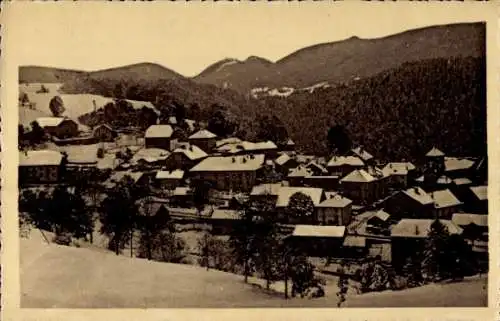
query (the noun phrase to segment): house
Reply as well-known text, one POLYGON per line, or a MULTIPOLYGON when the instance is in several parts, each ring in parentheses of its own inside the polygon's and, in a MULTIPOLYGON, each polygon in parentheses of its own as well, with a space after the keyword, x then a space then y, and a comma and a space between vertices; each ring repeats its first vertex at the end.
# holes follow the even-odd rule
POLYGON ((452 215, 452 222, 463 229, 463 237, 468 240, 478 240, 487 241, 488 227, 488 214, 456 213, 452 215))
POLYGON ((388 232, 389 232, 390 224, 390 214, 386 212, 383 210, 377 210, 366 222, 366 231, 370 233, 379 234, 384 234, 388 232))
POLYGON ((324 167, 318 163, 314 161, 311 161, 305 165, 305 168, 309 169, 312 172, 313 176, 327 175, 328 174, 328 170, 324 167))
POLYGON ((176 187, 172 194, 170 198, 171 205, 182 208, 190 208, 194 205, 193 196, 193 192, 191 188, 189 187, 182 187, 178 186, 180 187, 176 187))
POLYGON ((329 194, 326 199, 316 206, 316 221, 322 225, 333 225, 346 226, 350 223, 351 219, 352 201, 349 199, 339 194, 333 195, 329 194))
MULTIPOLYGON (((277 194, 276 208, 278 215, 279 220, 286 223, 302 223, 296 218, 291 217, 288 215, 287 208, 289 205, 290 200, 293 195, 297 193, 301 193, 309 196, 312 202, 315 209, 324 199, 325 197, 323 190, 319 188, 301 187, 291 187, 283 186, 277 191, 278 195, 277 194)), ((310 224, 316 221, 317 216, 316 214, 316 210, 314 210, 313 217, 311 217, 309 222, 306 223, 310 224)))
POLYGON ((103 142, 112 142, 117 137, 117 133, 112 127, 107 124, 100 124, 93 129, 93 137, 98 140, 96 141, 103 142))
POLYGON ((203 129, 196 132, 187 138, 190 143, 199 147, 206 152, 209 152, 213 150, 216 146, 216 144, 217 136, 213 133, 205 129, 203 129))
POLYGON ((145 135, 145 148, 157 148, 167 150, 172 150, 172 138, 173 130, 170 125, 152 125, 146 130, 145 135))
POLYGON ((144 148, 138 150, 132 157, 129 162, 131 165, 140 167, 147 168, 151 167, 152 168, 163 166, 171 153, 164 149, 156 148, 144 148))
POLYGON ((222 209, 214 209, 211 213, 211 217, 207 220, 212 226, 211 233, 215 235, 227 235, 231 233, 235 228, 239 224, 241 224, 240 212, 236 210, 222 209))
POLYGON ((450 186, 450 191, 455 195, 456 195, 458 199, 465 203, 465 202, 468 198, 468 194, 470 193, 470 189, 468 189, 472 186, 473 182, 470 179, 461 177, 463 178, 457 178, 453 179, 453 183, 451 187, 450 186))
POLYGON ((290 186, 300 187, 301 186, 305 186, 305 177, 312 176, 312 171, 304 166, 305 165, 301 164, 297 166, 297 167, 290 170, 287 176, 287 180, 288 180, 290 186))
POLYGON ((377 179, 370 174, 366 171, 362 169, 358 170, 355 170, 350 173, 341 179, 340 182, 339 188, 343 193, 347 197, 353 200, 357 204, 370 204, 381 198, 382 192, 379 188, 379 184, 377 183, 377 179))
POLYGON ((366 237, 353 235, 346 235, 343 242, 342 247, 342 252, 341 257, 352 258, 363 258, 367 257, 368 253, 368 248, 369 250, 368 243, 366 237))
POLYGON ((291 235, 287 237, 286 241, 294 248, 304 253, 308 256, 317 257, 330 257, 338 255, 342 248, 346 234, 346 226, 338 226, 332 225, 328 226, 314 225, 295 225, 295 226, 291 235))
POLYGON ((287 175, 291 169, 297 167, 299 164, 296 159, 289 155, 285 153, 284 153, 274 160, 275 166, 276 171, 284 175, 287 175))
POLYGON ((444 190, 436 191, 429 193, 434 202, 435 213, 435 217, 441 219, 451 220, 453 213, 456 213, 460 211, 463 204, 460 200, 458 200, 454 194, 450 190, 446 189, 444 190))
POLYGON ((48 150, 33 150, 19 153, 19 185, 36 184, 58 183, 61 179, 61 165, 63 160, 63 156, 60 152, 48 150))
POLYGON ((112 189, 116 187, 118 183, 122 181, 125 177, 129 177, 132 180, 133 184, 138 184, 141 180, 143 176, 143 172, 125 171, 115 171, 102 185, 107 189, 112 189))
POLYGON ((361 146, 358 146, 358 147, 351 149, 350 153, 351 155, 349 156, 352 156, 359 157, 364 163, 373 165, 375 160, 374 157, 361 146))
POLYGON ((426 164, 427 170, 433 172, 438 173, 440 174, 444 172, 445 168, 445 154, 440 150, 435 147, 434 147, 425 155, 426 157, 426 164))
MULTIPOLYGON (((431 229, 434 219, 403 219, 391 228, 391 246, 392 266, 399 272, 406 263, 408 257, 416 253, 422 252, 427 238, 431 229)), ((439 220, 445 226, 450 234, 460 235, 464 230, 450 220, 439 220)))
POLYGON ((252 155, 222 156, 212 156, 204 159, 190 170, 191 177, 208 181, 213 183, 214 188, 222 190, 247 191, 251 191, 257 178, 257 172, 264 164, 264 154, 252 155))
POLYGON ((488 188, 485 184, 480 186, 475 186, 469 187, 468 199, 466 201, 466 207, 469 212, 474 213, 488 213, 488 188))
POLYGON ((283 186, 282 183, 273 183, 269 184, 260 184, 253 187, 250 193, 250 200, 253 201, 259 201, 264 199, 268 199, 276 203, 278 197, 279 191, 283 186))
POLYGON ((388 177, 388 183, 390 187, 395 188, 408 188, 409 180, 413 178, 413 174, 416 169, 415 165, 410 162, 391 162, 384 166, 382 170, 384 175, 388 177))
POLYGON ((188 170, 194 166, 202 160, 208 156, 208 154, 200 148, 198 146, 187 143, 183 143, 178 145, 166 160, 166 168, 173 169, 179 169, 188 170))
POLYGON ((44 132, 50 135, 61 139, 64 138, 68 138, 77 136, 79 132, 79 128, 78 124, 74 121, 68 118, 62 117, 40 117, 35 120, 39 127, 41 127, 44 131, 44 132))
POLYGON ((445 173, 448 177, 455 178, 465 177, 469 177, 473 176, 473 171, 475 163, 475 160, 469 158, 449 157, 445 157, 444 162, 444 168, 445 173))
POLYGON ((158 171, 155 176, 155 181, 160 187, 164 189, 173 190, 179 186, 181 184, 184 177, 184 172, 183 170, 175 169, 177 170, 169 171, 158 171))
POLYGON ((361 158, 354 156, 333 156, 327 164, 327 169, 331 175, 337 175, 342 177, 353 171, 358 169, 362 169, 365 165, 361 158))
POLYGON ((434 205, 434 201, 431 196, 420 187, 413 187, 408 189, 398 192, 387 199, 383 202, 383 206, 386 212, 390 213, 393 218, 397 219, 404 218, 409 219, 413 218, 426 219, 434 218, 435 212, 434 205))

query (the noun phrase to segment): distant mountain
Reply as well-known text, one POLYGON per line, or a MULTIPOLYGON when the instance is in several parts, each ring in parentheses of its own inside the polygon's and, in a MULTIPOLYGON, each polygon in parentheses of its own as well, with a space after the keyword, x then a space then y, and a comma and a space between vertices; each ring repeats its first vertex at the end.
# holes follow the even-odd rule
POLYGON ((250 88, 254 83, 259 83, 260 77, 273 73, 274 63, 261 57, 252 56, 243 61, 235 59, 224 59, 208 67, 198 75, 193 78, 196 82, 216 85, 220 87, 228 87, 236 89, 245 88, 250 88), (238 86, 234 86, 237 82, 238 86))
POLYGON ((301 49, 283 58, 275 63, 259 58, 228 64, 221 62, 211 66, 193 79, 198 82, 212 84, 222 87, 227 87, 246 93, 254 88, 279 88, 283 87, 302 88, 324 82, 333 83, 338 83, 360 78, 365 78, 386 70, 398 67, 404 63, 428 59, 467 56, 477 57, 485 55, 485 23, 463 23, 428 27, 409 31, 377 39, 362 39, 354 37, 341 41, 315 45, 301 49))
POLYGON ((128 80, 133 79, 156 80, 167 80, 183 78, 183 76, 172 70, 158 64, 150 63, 139 63, 130 65, 100 70, 88 73, 90 78, 97 79, 113 79, 128 80))
POLYGON ((38 66, 21 66, 19 69, 19 83, 62 83, 89 78, 97 80, 104 79, 129 80, 132 79, 157 80, 163 79, 167 80, 183 78, 183 76, 173 71, 158 64, 150 63, 138 63, 124 66, 88 72, 88 71, 73 70, 38 66))
POLYGON ((19 66, 19 83, 63 83, 70 80, 74 79, 78 77, 85 77, 87 73, 84 71, 57 68, 37 66, 19 66))

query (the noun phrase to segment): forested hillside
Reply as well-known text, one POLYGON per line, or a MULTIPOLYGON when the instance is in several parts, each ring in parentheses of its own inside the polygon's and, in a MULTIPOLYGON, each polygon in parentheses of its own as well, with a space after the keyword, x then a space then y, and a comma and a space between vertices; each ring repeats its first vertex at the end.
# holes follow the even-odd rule
POLYGON ((412 63, 407 63, 398 68, 387 71, 367 79, 356 81, 309 93, 297 93, 286 98, 268 97, 259 113, 273 112, 281 118, 292 137, 300 146, 308 151, 320 151, 326 149, 326 134, 331 125, 340 125, 344 127, 353 141, 363 145, 375 155, 381 158, 397 159, 418 157, 434 145, 438 146, 447 153, 465 155, 482 155, 486 153, 486 70, 484 58, 453 58, 428 60, 412 63))

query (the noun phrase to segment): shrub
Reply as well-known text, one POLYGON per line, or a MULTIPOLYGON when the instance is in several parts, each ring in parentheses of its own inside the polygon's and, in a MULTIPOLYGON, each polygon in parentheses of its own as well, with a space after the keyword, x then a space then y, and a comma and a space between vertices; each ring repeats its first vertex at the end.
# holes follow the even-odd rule
POLYGON ((62 233, 58 233, 54 236, 53 241, 55 243, 61 245, 69 246, 72 242, 71 234, 70 233, 60 232, 62 233))

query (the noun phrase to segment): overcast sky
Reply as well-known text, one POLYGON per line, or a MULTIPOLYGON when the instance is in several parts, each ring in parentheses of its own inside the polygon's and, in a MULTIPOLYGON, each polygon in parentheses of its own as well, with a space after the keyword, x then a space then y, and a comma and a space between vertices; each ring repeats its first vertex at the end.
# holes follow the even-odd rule
POLYGON ((9 53, 15 53, 19 65, 37 65, 90 70, 94 70, 141 62, 156 62, 187 76, 196 75, 210 64, 227 57, 243 60, 252 54, 275 61, 298 49, 319 43, 341 40, 355 35, 362 38, 375 38, 429 25, 480 21, 482 8, 475 6, 466 10, 459 8, 465 4, 437 3, 433 5, 426 3, 319 3, 315 2, 285 3, 232 3, 110 2, 59 2, 37 3, 21 1, 14 4, 8 3, 5 11, 9 53))

